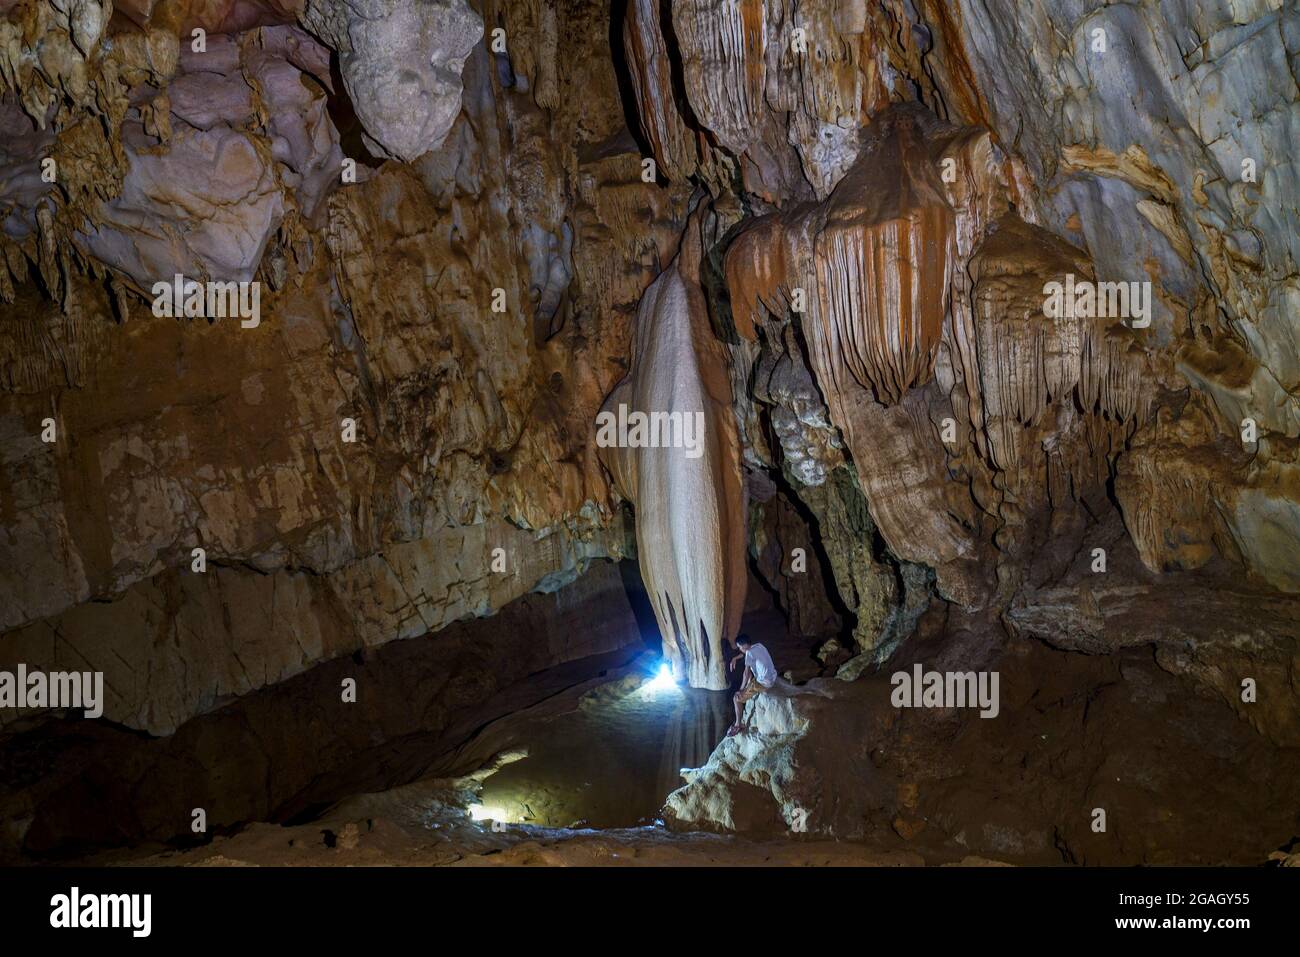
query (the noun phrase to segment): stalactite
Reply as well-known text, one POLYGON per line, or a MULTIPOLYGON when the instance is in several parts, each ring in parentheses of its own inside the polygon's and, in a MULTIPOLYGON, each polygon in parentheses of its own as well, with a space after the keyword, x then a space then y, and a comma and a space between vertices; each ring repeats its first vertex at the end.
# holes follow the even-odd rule
POLYGON ((790 304, 785 290, 790 269, 787 260, 787 235, 782 220, 775 215, 758 220, 735 238, 727 252, 724 265, 726 279, 731 298, 733 320, 739 335, 751 341, 757 338, 755 327, 760 307, 774 314, 784 314, 790 304))
POLYGON ((872 389, 885 404, 898 402, 909 387, 925 382, 930 376, 946 308, 951 266, 949 242, 952 226, 950 212, 938 206, 867 226, 831 224, 819 235, 814 254, 818 295, 813 313, 815 349, 822 352, 826 367, 837 374, 836 387, 843 390, 851 386, 837 375, 846 370, 860 387, 872 389))
POLYGON ((621 494, 635 505, 639 565, 663 637, 664 651, 679 678, 684 675, 694 687, 721 689, 728 686, 722 643, 735 640, 746 591, 744 495, 740 475, 740 446, 734 418, 726 349, 712 334, 698 274, 701 252, 697 215, 689 223, 678 258, 647 290, 638 308, 631 371, 606 400, 600 417, 625 418, 635 413, 673 415, 683 422, 697 414, 704 427, 696 436, 699 448, 631 446, 631 431, 616 444, 599 450, 621 494))
POLYGON ((980 587, 967 564, 975 552, 975 507, 967 490, 950 480, 943 447, 925 397, 911 395, 932 380, 962 246, 969 247, 979 233, 983 211, 997 205, 980 191, 970 210, 955 210, 942 175, 943 159, 956 152, 952 166, 973 165, 979 178, 987 174, 985 156, 972 148, 979 135, 944 124, 913 104, 895 106, 873 120, 857 160, 824 203, 799 207, 761 219, 735 239, 726 256, 726 271, 738 334, 749 337, 760 311, 796 314, 808 348, 810 362, 835 424, 844 432, 874 518, 890 547, 902 558, 940 568, 941 587, 964 602, 977 604, 980 587))
POLYGON ((1107 414, 1117 422, 1137 424, 1147 419, 1150 411, 1151 392, 1143 358, 1130 333, 1118 324, 1101 329, 1094 325, 1083 338, 1079 384, 1079 399, 1085 411, 1107 414))
POLYGON ((976 397, 983 410, 972 421, 982 422, 991 464, 1003 471, 1018 471, 1036 429, 1053 402, 1069 395, 1079 382, 1084 321, 1072 315, 1050 318, 1044 315, 1042 287, 1045 281, 1072 271, 1082 275, 1092 267, 1078 250, 1013 215, 999 220, 995 231, 972 259, 968 270, 974 282, 972 305, 976 344, 975 367, 966 371, 979 386, 976 397))
POLYGON ((939 158, 947 139, 926 138, 942 125, 913 106, 896 108, 878 118, 860 158, 823 205, 800 207, 788 214, 764 218, 737 239, 727 257, 727 274, 742 336, 752 324, 752 310, 756 304, 775 305, 777 287, 798 313, 802 299, 809 314, 804 326, 823 387, 841 395, 862 387, 886 404, 897 402, 908 389, 929 380, 943 328, 953 270, 955 216, 939 177, 939 158))
POLYGON ((1018 562, 1023 528, 1034 512, 1066 503, 1049 494, 1103 487, 1128 439, 1150 413, 1150 371, 1133 332, 1111 318, 1045 314, 1044 284, 1072 274, 1091 281, 1094 269, 1086 254, 1010 210, 1003 165, 987 133, 944 125, 915 106, 896 106, 877 117, 866 133, 858 159, 826 201, 761 218, 732 241, 725 264, 736 330, 750 339, 764 314, 797 315, 815 375, 858 467, 874 519, 896 555, 936 567, 942 589, 978 601, 978 575, 956 569, 977 557, 985 540, 992 541, 1012 565, 1018 562), (981 528, 980 512, 995 517, 990 528, 981 528))
POLYGON ((721 145, 736 155, 743 153, 753 138, 761 116, 766 75, 766 20, 763 0, 681 0, 672 4, 674 34, 680 49, 685 87, 690 92, 693 111, 701 123, 716 134, 721 145))
POLYGON ((693 135, 688 129, 675 103, 670 55, 660 26, 660 0, 630 0, 627 6, 623 30, 625 53, 629 62, 642 130, 650 144, 663 174, 670 180, 684 180, 694 172, 698 164, 698 152, 693 135))

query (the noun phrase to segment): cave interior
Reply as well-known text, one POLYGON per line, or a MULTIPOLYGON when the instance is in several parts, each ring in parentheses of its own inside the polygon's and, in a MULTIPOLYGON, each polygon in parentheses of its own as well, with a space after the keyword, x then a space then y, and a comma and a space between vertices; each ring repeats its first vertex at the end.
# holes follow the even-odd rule
POLYGON ((0 0, 0 863, 509 864, 1300 864, 1300 7, 1275 0, 1143 0, 1117 5, 1034 0, 0 0), (767 649, 779 675, 732 711, 749 662, 738 642, 767 649))

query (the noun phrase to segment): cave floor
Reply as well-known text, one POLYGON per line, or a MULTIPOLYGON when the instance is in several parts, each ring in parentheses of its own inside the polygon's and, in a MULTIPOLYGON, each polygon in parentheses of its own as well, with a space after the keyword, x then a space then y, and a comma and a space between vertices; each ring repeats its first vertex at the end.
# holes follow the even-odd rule
MULTIPOLYGON (((481 755, 488 746, 496 753, 528 751, 484 780, 479 799, 481 817, 555 828, 628 828, 654 824, 666 796, 683 783, 681 770, 702 767, 734 719, 730 691, 711 691, 644 682, 660 665, 656 655, 648 655, 626 668, 608 672, 601 681, 582 685, 576 707, 571 708, 572 694, 558 699, 560 711, 542 708, 508 719, 481 735, 476 747, 481 755)), ((747 614, 744 625, 748 634, 767 645, 782 671, 795 681, 806 680, 819 672, 808 641, 791 636, 777 612, 747 614)), ((740 683, 740 671, 731 674, 732 685, 740 683)))
POLYGON ((626 667, 614 669, 487 725, 469 744, 444 760, 442 768, 483 768, 462 776, 429 778, 407 785, 343 800, 315 821, 289 826, 257 822, 195 849, 105 856, 100 862, 142 865, 265 866, 722 865, 919 865, 927 862, 913 851, 822 839, 751 839, 703 832, 671 832, 654 821, 667 793, 681 784, 680 769, 702 765, 732 720, 730 694, 651 683, 659 658, 646 655, 626 667))
POLYGON ((980 858, 930 860, 909 848, 871 845, 866 843, 791 836, 760 840, 703 832, 674 832, 657 825, 604 829, 552 827, 471 820, 464 807, 473 800, 475 779, 437 779, 348 799, 314 822, 289 827, 259 823, 195 849, 166 851, 132 859, 107 857, 97 863, 143 866, 609 866, 919 866, 935 863, 991 864, 980 858))
POLYGON ((528 755, 506 765, 485 780, 479 797, 480 817, 551 827, 619 828, 653 824, 666 795, 681 784, 680 769, 702 766, 733 719, 729 693, 644 684, 636 674, 587 692, 576 710, 539 721, 518 730, 518 740, 527 747, 528 755))
MULTIPOLYGON (((701 832, 674 832, 654 826, 600 830, 508 825, 496 832, 488 822, 468 822, 463 812, 441 804, 428 782, 349 801, 317 822, 291 827, 255 823, 232 837, 219 837, 204 847, 186 851, 168 851, 124 862, 137 866, 606 866, 736 866, 759 865, 816 866, 918 866, 933 862, 908 849, 876 847, 857 842, 794 838, 758 840, 701 832)), ((961 863, 988 863, 974 857, 961 863)))
MULTIPOLYGON (((654 820, 667 793, 681 784, 680 769, 702 766, 732 720, 730 693, 664 686, 650 681, 659 660, 648 655, 488 725, 466 746, 443 761, 442 768, 481 768, 462 776, 428 778, 403 786, 344 799, 315 821, 289 826, 256 822, 199 848, 107 855, 98 862, 153 866, 310 866, 681 865, 914 866, 933 863, 909 848, 788 835, 753 839, 715 833, 670 831, 654 820)), ((800 648, 782 649, 795 667, 802 666, 800 648)), ((767 637, 761 621, 752 621, 754 633, 767 637)))

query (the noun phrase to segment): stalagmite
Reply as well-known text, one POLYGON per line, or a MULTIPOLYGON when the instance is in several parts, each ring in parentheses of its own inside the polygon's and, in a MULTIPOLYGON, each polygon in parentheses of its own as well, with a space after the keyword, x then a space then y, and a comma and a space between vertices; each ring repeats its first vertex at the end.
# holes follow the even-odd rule
POLYGON ((728 686, 722 643, 735 640, 745 596, 745 505, 740 476, 740 447, 734 418, 725 347, 713 336, 699 280, 700 242, 696 217, 688 225, 679 257, 647 290, 638 307, 631 371, 607 399, 598 418, 600 455, 621 494, 635 505, 639 564, 675 675, 697 688, 722 689, 728 686), (651 417, 650 435, 632 428, 609 444, 613 424, 630 420, 637 412, 651 417), (672 422, 682 425, 686 442, 674 442, 672 422), (691 420, 703 424, 692 440, 691 420))

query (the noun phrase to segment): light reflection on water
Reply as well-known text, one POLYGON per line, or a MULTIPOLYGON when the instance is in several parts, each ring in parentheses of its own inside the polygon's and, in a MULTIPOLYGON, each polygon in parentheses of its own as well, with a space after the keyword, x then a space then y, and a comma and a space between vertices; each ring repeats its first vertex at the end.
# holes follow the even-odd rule
POLYGON ((664 733, 657 785, 657 790, 664 798, 683 783, 680 773, 680 769, 700 767, 704 764, 734 719, 730 693, 684 688, 670 714, 664 733))
POLYGON ((653 821, 670 792, 683 784, 680 769, 703 766, 733 719, 730 693, 678 687, 631 688, 616 682, 602 688, 576 710, 532 723, 517 740, 528 749, 528 757, 504 767, 485 780, 479 800, 483 805, 505 810, 509 822, 565 827, 580 823, 597 828, 630 827, 653 821))

